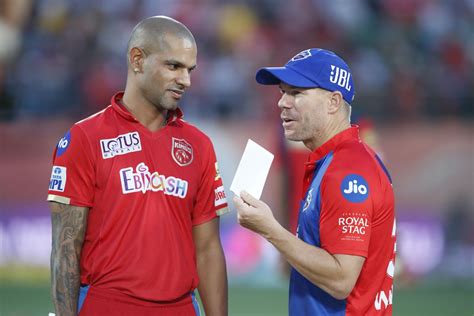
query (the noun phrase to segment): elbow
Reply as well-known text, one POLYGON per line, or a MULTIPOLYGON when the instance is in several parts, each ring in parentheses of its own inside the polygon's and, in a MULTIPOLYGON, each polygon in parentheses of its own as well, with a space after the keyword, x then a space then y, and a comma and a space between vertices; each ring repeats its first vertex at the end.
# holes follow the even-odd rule
POLYGON ((331 293, 329 293, 332 297, 338 300, 343 300, 347 298, 351 292, 352 291, 341 291, 343 290, 337 291, 336 290, 331 293))
POLYGON ((351 293, 353 289, 354 285, 351 285, 346 283, 342 281, 340 281, 335 284, 334 285, 328 293, 334 298, 339 300, 343 300, 347 298, 351 293))

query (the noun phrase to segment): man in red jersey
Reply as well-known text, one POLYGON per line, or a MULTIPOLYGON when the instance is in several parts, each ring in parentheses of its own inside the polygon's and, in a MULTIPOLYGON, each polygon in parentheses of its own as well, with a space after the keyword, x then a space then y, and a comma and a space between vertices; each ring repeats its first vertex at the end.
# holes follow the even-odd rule
POLYGON ((180 22, 164 16, 155 16, 141 21, 133 30, 128 46, 128 73, 125 91, 113 96, 110 105, 103 110, 75 124, 59 142, 55 150, 48 199, 52 213, 53 243, 51 259, 52 295, 57 315, 200 315, 199 306, 193 294, 197 287, 207 315, 227 315, 227 282, 225 260, 219 236, 219 216, 227 212, 227 203, 212 143, 204 133, 183 120, 177 103, 191 83, 191 72, 196 66, 197 44, 190 31, 180 22))
POLYGON ((266 204, 244 192, 234 199, 238 210, 238 217, 240 224, 260 234, 276 247, 292 266, 290 283, 289 314, 297 316, 306 315, 392 315, 393 280, 395 253, 395 239, 394 197, 390 177, 380 158, 360 139, 358 127, 350 124, 351 105, 354 95, 354 85, 350 69, 342 59, 332 52, 322 49, 308 49, 297 54, 283 67, 262 68, 257 72, 256 79, 260 84, 279 85, 282 94, 279 104, 286 139, 300 141, 312 151, 306 164, 302 197, 296 236, 292 235, 277 222, 266 204))

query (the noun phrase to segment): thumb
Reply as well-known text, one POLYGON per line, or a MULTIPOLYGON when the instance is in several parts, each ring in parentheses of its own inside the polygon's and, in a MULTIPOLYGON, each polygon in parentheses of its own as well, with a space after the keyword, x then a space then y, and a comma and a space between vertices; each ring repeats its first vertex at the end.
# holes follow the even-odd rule
POLYGON ((240 195, 241 199, 246 203, 254 207, 256 207, 262 202, 256 198, 249 193, 245 191, 242 191, 240 195))
POLYGON ((234 204, 238 205, 236 206, 240 206, 245 203, 243 201, 238 195, 234 195, 233 200, 234 204))

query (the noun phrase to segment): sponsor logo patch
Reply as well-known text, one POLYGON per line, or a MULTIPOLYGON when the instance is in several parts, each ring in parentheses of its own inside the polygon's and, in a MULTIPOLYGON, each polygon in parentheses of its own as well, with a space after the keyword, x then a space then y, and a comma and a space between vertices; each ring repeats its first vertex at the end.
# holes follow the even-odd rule
POLYGON ((219 163, 215 162, 215 168, 216 172, 215 181, 219 180, 221 178, 220 173, 219 166, 218 168, 218 164, 219 163))
POLYGON ((223 186, 219 186, 219 187, 215 189, 215 206, 219 206, 224 204, 227 203, 225 191, 223 186))
POLYGON ((63 138, 60 139, 57 145, 57 149, 56 154, 57 157, 61 156, 66 150, 70 144, 71 142, 71 136, 70 131, 68 131, 63 138))
POLYGON ((311 188, 308 193, 305 203, 303 207, 303 212, 307 210, 307 209, 311 203, 312 199, 312 194, 313 188, 311 188))
POLYGON ((114 138, 100 140, 100 145, 103 159, 108 159, 118 155, 122 155, 130 153, 135 152, 141 151, 142 147, 138 131, 125 134, 122 134, 114 138))
POLYGON ((173 160, 179 165, 182 166, 186 166, 190 164, 193 160, 193 149, 192 147, 186 140, 182 139, 172 138, 172 150, 171 152, 173 160))
POLYGON ((312 56, 311 52, 308 48, 308 50, 303 51, 294 56, 291 60, 291 61, 295 61, 305 59, 311 56, 312 56))
POLYGON ((188 190, 188 182, 185 180, 171 176, 167 177, 156 172, 151 173, 145 163, 141 162, 134 168, 130 167, 119 170, 121 180, 122 192, 126 194, 137 192, 141 192, 144 194, 148 191, 157 192, 161 191, 165 194, 175 196, 181 198, 185 198, 188 190))
POLYGON ((347 212, 342 214, 342 216, 338 218, 338 224, 340 231, 343 235, 342 240, 350 240, 363 241, 366 233, 369 226, 368 218, 367 214, 359 212, 347 212))
POLYGON ((367 182, 362 176, 355 174, 350 174, 343 179, 340 188, 341 192, 345 199, 351 202, 355 203, 359 203, 364 202, 367 198, 369 194, 369 187, 367 182))
POLYGON ((64 192, 66 184, 67 175, 66 174, 66 167, 57 166, 53 166, 50 180, 49 189, 51 191, 53 191, 64 192))
POLYGON ((351 74, 346 70, 338 67, 334 65, 331 65, 331 69, 329 81, 333 83, 347 90, 347 91, 351 91, 352 87, 350 84, 350 80, 351 74))

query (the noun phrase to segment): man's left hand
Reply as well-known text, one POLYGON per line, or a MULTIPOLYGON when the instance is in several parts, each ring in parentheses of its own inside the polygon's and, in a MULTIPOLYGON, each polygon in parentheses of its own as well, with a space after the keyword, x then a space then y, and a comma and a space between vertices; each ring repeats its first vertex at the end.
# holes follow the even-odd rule
POLYGON ((262 201, 257 199, 245 191, 241 191, 241 196, 234 196, 233 200, 237 210, 237 218, 240 225, 257 233, 266 238, 272 230, 278 223, 274 217, 270 207, 262 201))

